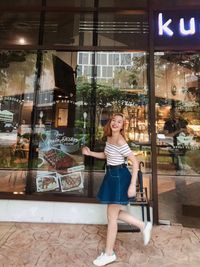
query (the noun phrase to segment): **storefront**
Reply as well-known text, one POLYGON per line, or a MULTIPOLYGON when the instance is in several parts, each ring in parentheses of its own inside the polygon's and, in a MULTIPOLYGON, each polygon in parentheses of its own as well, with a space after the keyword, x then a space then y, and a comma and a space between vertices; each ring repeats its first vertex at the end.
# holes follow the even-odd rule
POLYGON ((0 199, 36 200, 87 203, 95 203, 95 196, 103 176, 105 162, 82 156, 80 147, 87 145, 98 152, 104 148, 103 127, 112 112, 122 112, 126 118, 126 139, 139 160, 144 162, 144 183, 148 190, 148 195, 153 208, 154 222, 167 221, 189 225, 198 225, 196 217, 200 202, 198 194, 199 183, 200 137, 200 57, 198 45, 199 39, 198 15, 197 2, 177 1, 176 10, 161 1, 109 1, 99 0, 71 1, 53 0, 30 1, 23 0, 16 2, 7 0, 0 3, 1 16, 0 23, 0 132, 0 199), (168 121, 178 115, 180 125, 173 131, 168 121), (176 129, 176 136, 172 136, 176 129))

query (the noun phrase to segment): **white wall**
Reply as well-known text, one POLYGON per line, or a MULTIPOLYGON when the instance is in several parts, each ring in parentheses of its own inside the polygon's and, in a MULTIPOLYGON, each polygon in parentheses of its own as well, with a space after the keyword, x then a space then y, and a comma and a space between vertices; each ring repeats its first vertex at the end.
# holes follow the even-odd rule
MULTIPOLYGON (((107 224, 106 213, 106 205, 89 203, 70 203, 56 202, 36 201, 14 200, 0 200, 0 221, 20 222, 59 223, 99 224, 107 224)), ((141 208, 135 206, 130 208, 130 212, 136 217, 141 219, 141 208)))

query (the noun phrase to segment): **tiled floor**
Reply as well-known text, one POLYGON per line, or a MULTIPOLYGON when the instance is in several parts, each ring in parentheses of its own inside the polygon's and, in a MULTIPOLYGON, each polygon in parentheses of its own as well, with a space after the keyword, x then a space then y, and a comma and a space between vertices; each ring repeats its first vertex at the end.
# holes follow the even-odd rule
MULTIPOLYGON (((106 231, 106 226, 98 225, 80 225, 58 224, 44 224, 22 223, 0 223, 0 267, 79 267, 93 267, 92 260, 101 252, 104 247, 106 231)), ((118 257, 117 261, 109 266, 118 267, 156 267, 160 266, 169 267, 200 267, 200 229, 184 228, 181 226, 154 226, 153 230, 152 239, 150 243, 147 247, 143 247, 141 233, 118 233, 115 251, 118 257)))

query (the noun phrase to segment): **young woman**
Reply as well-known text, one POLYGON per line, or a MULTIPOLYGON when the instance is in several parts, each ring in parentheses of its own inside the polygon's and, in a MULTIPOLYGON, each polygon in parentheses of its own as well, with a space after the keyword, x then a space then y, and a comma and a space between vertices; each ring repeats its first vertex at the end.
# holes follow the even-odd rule
POLYGON ((97 196, 97 197, 101 203, 108 204, 107 209, 107 217, 108 221, 106 245, 105 251, 93 261, 93 264, 97 266, 103 266, 116 260, 116 256, 114 252, 114 247, 118 229, 117 228, 117 221, 118 219, 127 223, 138 227, 141 231, 143 233, 144 245, 147 245, 150 239, 151 235, 152 224, 149 222, 146 224, 142 221, 134 217, 123 209, 123 205, 127 205, 130 197, 134 197, 136 193, 136 184, 138 169, 138 161, 129 147, 124 136, 124 119, 123 114, 117 113, 112 116, 104 128, 104 134, 107 140, 104 152, 93 152, 88 147, 84 147, 81 152, 85 155, 101 159, 106 159, 107 163, 106 169, 106 173, 97 196), (132 176, 125 163, 126 157, 132 164, 132 176))

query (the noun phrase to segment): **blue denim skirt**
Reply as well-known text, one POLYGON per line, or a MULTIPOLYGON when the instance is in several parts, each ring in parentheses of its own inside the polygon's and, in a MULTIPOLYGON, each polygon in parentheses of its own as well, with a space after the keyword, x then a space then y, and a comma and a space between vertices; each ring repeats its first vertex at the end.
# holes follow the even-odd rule
POLYGON ((107 204, 116 204, 127 205, 129 201, 128 194, 128 188, 130 184, 132 175, 126 166, 127 165, 118 165, 120 166, 111 167, 107 166, 106 169, 106 173, 97 195, 97 199, 102 203, 107 204))

